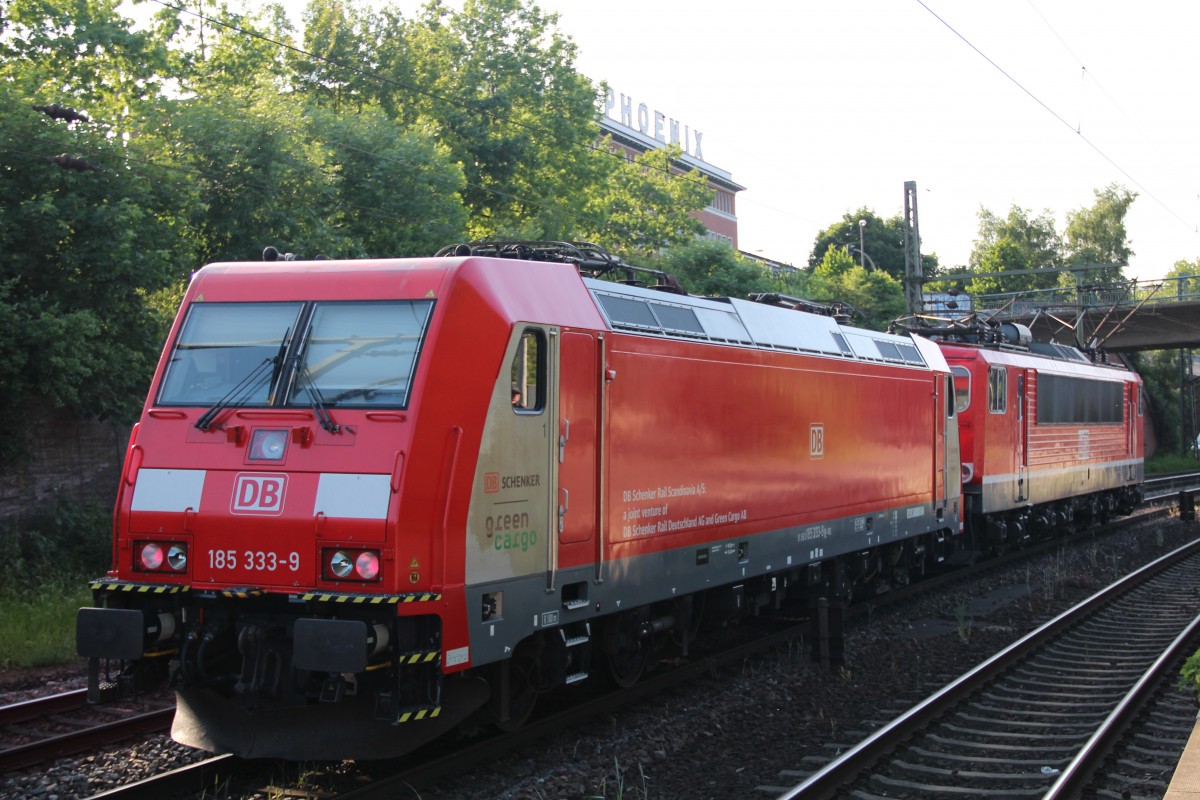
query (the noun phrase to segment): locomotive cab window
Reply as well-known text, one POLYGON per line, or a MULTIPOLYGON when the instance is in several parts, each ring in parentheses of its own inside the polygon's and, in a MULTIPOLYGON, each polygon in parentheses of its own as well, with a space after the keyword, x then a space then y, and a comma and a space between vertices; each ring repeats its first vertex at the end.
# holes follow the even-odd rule
POLYGON ((989 384, 988 388, 989 400, 989 412, 995 414, 1005 414, 1007 409, 1007 370, 1002 367, 991 367, 989 371, 989 384))
POLYGON ((434 303, 427 300, 404 301, 235 303, 193 303, 175 344, 157 399, 160 404, 182 406, 308 406, 407 407, 412 376, 434 303))
POLYGON ((227 397, 243 406, 263 406, 269 404, 273 378, 278 378, 281 356, 289 346, 303 308, 302 303, 214 303, 198 302, 192 304, 173 348, 159 392, 158 403, 164 405, 208 405, 227 397))
POLYGON ((313 307, 298 368, 293 375, 286 401, 288 405, 310 405, 314 395, 328 406, 406 407, 417 357, 432 307, 432 300, 413 301, 349 302, 318 303, 313 307))
POLYGON ((968 369, 960 366, 952 366, 950 370, 952 374, 957 413, 961 413, 967 409, 970 405, 971 399, 971 375, 968 369))
POLYGON ((511 365, 511 385, 512 389, 511 402, 514 411, 518 413, 539 413, 545 406, 546 349, 544 332, 539 329, 526 329, 522 335, 511 365))

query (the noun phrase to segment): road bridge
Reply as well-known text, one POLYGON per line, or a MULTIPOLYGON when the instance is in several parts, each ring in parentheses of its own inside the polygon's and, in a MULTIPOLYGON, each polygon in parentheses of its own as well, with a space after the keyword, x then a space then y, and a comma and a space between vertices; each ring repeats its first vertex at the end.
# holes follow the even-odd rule
MULTIPOLYGON (((971 301, 972 309, 981 316, 1005 322, 1017 322, 1030 327, 1035 341, 1052 341, 1084 348, 1097 347, 1114 352, 1185 348, 1200 348, 1200 277, 1187 276, 1153 281, 1130 280, 1096 286, 1083 286, 1014 293, 974 296, 971 301)), ((947 312, 934 310, 940 316, 947 312)))

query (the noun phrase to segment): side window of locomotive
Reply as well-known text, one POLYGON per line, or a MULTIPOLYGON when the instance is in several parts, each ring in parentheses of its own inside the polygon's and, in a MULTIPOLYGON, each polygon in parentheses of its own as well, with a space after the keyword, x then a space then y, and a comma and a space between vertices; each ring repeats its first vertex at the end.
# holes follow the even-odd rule
POLYGON ((969 371, 965 367, 957 366, 952 366, 950 369, 953 379, 954 393, 957 413, 961 413, 969 407, 971 402, 971 376, 969 371))
POLYGON ((291 404, 309 405, 314 391, 326 405, 348 407, 407 407, 414 372, 433 305, 429 300, 404 301, 334 302, 318 303, 313 310, 298 372, 293 378, 287 402, 291 404))
POLYGON ((1133 385, 1133 390, 1137 396, 1137 414, 1139 417, 1143 416, 1143 391, 1137 384, 1133 385))
POLYGON ((947 405, 946 412, 947 419, 954 417, 956 410, 956 394, 954 382, 952 376, 945 376, 945 392, 947 405))
POLYGON ((1005 414, 1007 409, 1007 370, 1002 367, 992 367, 989 371, 989 412, 996 414, 1005 414))
POLYGON ((511 400, 513 410, 518 413, 537 413, 542 411, 545 406, 546 348, 544 332, 539 329, 527 329, 522 335, 512 362, 510 374, 512 391, 511 400))

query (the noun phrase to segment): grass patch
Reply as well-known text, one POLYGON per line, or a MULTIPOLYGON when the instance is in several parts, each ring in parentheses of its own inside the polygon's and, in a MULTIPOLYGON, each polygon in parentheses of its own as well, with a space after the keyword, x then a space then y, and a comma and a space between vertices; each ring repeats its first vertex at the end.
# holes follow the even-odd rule
POLYGON ((34 590, 20 592, 9 589, 0 590, 0 669, 51 665, 65 663, 75 659, 75 615, 79 607, 91 604, 91 593, 87 586, 88 578, 62 576, 34 590))
POLYGON ((56 498, 25 518, 6 520, 0 527, 0 669, 49 665, 69 662, 75 659, 75 617, 78 607, 92 604, 87 582, 105 573, 110 558, 111 511, 96 504, 86 504, 56 498))
POLYGON ((1200 469, 1200 460, 1189 457, 1171 453, 1160 453, 1145 462, 1144 469, 1147 474, 1153 474, 1173 472, 1181 472, 1200 469))

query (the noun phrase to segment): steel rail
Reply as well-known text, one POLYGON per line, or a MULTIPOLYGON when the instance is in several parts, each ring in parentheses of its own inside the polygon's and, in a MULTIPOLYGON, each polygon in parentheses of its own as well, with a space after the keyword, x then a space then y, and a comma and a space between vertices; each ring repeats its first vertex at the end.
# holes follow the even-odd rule
POLYGON ((49 715, 77 710, 86 705, 86 689, 79 689, 42 697, 35 698, 8 705, 0 706, 0 728, 45 717, 49 715))
POLYGON ((162 797, 180 793, 202 793, 213 788, 214 784, 222 784, 228 776, 242 768, 244 762, 231 755, 219 755, 129 784, 111 789, 92 796, 89 800, 158 800, 162 797))
POLYGON ((926 727, 1008 668, 1016 661, 1082 620, 1085 616, 1169 567, 1200 552, 1200 538, 1159 558, 1077 604, 985 661, 873 733, 789 791, 779 796, 779 800, 819 800, 836 797, 840 789, 898 747, 916 732, 926 727))
MULTIPOLYGON (((87 725, 76 730, 55 734, 21 733, 33 741, 0 749, 0 770, 11 770, 29 767, 50 759, 94 749, 123 739, 169 730, 175 706, 170 705, 138 713, 127 714, 120 719, 87 725)), ((5 728, 22 723, 52 718, 56 715, 81 711, 87 707, 85 690, 75 690, 0 707, 0 726, 5 728)))
POLYGON ((166 707, 106 723, 12 747, 0 751, 0 771, 32 766, 44 761, 105 746, 124 739, 168 730, 175 711, 174 707, 166 707))
POLYGON ((1133 721, 1161 681, 1184 656, 1194 649, 1197 631, 1200 631, 1200 616, 1197 616, 1159 657, 1114 709, 1045 794, 1042 800, 1067 800, 1081 795, 1084 788, 1123 733, 1133 721))

